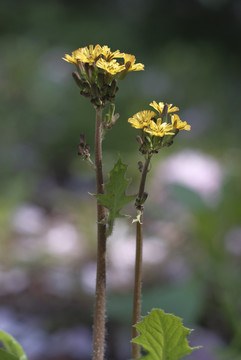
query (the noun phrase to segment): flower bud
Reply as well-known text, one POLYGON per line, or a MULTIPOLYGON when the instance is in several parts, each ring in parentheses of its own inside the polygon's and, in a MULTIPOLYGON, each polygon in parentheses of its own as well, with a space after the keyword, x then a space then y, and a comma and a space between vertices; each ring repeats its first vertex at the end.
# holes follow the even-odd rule
POLYGON ((110 90, 110 94, 115 95, 117 91, 116 88, 117 90, 117 81, 115 78, 111 83, 110 90))
POLYGON ((136 139, 140 145, 143 145, 143 141, 141 137, 138 135, 137 134, 136 139))
POLYGON ((92 95, 90 93, 83 90, 82 91, 81 89, 80 94, 87 98, 88 98, 92 95))
POLYGON ((78 69, 83 76, 85 73, 84 63, 80 61, 78 61, 78 66, 77 64, 78 68, 78 69))
POLYGON ((85 135, 84 134, 80 134, 80 145, 84 146, 86 142, 85 139, 85 135))
POLYGON ((98 86, 97 87, 96 83, 93 83, 91 87, 93 96, 95 98, 96 97, 100 97, 100 92, 98 86))
POLYGON ((82 89, 84 81, 83 83, 83 81, 80 77, 78 73, 77 72, 73 72, 72 74, 73 78, 75 81, 78 87, 82 89))
POLYGON ((167 124, 168 120, 167 118, 168 112, 168 105, 169 104, 165 103, 161 116, 162 122, 166 122, 167 124))
POLYGON ((141 173, 143 169, 143 165, 142 161, 138 161, 138 169, 141 173))
POLYGON ((105 74, 103 73, 98 72, 97 78, 98 84, 101 89, 104 87, 105 83, 105 74))
POLYGON ((84 63, 84 65, 85 71, 89 79, 93 78, 92 77, 92 72, 91 67, 88 63, 84 63))

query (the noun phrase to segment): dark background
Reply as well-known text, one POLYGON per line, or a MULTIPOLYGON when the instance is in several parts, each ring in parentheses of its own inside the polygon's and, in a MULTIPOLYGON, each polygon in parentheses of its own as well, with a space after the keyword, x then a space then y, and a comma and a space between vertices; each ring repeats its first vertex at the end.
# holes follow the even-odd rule
MULTIPOLYGON (((179 134, 174 145, 156 156, 148 180, 149 199, 145 211, 145 230, 143 316, 155 306, 182 317, 186 326, 196 329, 191 336, 191 344, 205 346, 188 357, 193 360, 241 359, 241 301, 240 266, 241 249, 240 124, 241 103, 240 66, 241 4, 240 0, 88 1, 0 1, 0 173, 0 328, 11 333, 22 343, 30 360, 91 359, 91 331, 93 312, 93 292, 95 268, 95 203, 87 193, 94 192, 94 173, 76 156, 80 133, 84 133, 93 150, 95 112, 88 100, 81 97, 71 75, 74 68, 60 58, 78 48, 98 43, 136 56, 138 62, 145 63, 145 71, 132 73, 119 83, 119 91, 116 100, 116 111, 120 113, 120 119, 104 140, 104 168, 107 175, 120 154, 128 167, 128 177, 133 178, 129 192, 136 193, 139 176, 136 163, 140 159, 135 138, 137 132, 127 122, 128 117, 141 110, 148 109, 151 101, 164 101, 180 107, 180 117, 192 125, 192 131, 179 134)), ((134 229, 129 219, 119 221, 109 242, 109 252, 107 358, 122 360, 130 358, 130 330, 134 235, 134 229)), ((134 210, 131 206, 125 211, 134 216, 134 210)))

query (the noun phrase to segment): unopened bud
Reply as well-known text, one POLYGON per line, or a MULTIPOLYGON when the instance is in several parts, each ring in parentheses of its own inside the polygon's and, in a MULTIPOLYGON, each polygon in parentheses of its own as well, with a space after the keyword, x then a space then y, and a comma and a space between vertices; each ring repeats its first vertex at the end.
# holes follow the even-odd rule
POLYGON ((104 105, 101 99, 99 98, 92 98, 91 101, 91 103, 98 107, 103 107, 104 105))
POLYGON ((115 95, 115 94, 117 90, 116 91, 117 87, 117 80, 115 79, 111 82, 110 91, 111 95, 115 95))
POLYGON ((73 72, 72 74, 73 78, 75 81, 78 87, 80 87, 82 89, 84 81, 83 83, 83 81, 80 77, 78 73, 77 72, 73 72))
POLYGON ((111 122, 111 118, 109 113, 105 114, 104 122, 106 123, 106 124, 111 122))
POLYGON ((100 92, 98 86, 97 87, 96 83, 93 83, 91 87, 93 95, 93 97, 100 97, 100 92))
POLYGON ((120 116, 119 113, 117 113, 112 117, 112 121, 115 122, 119 119, 120 116))
POLYGON ((78 68, 81 74, 85 73, 84 63, 80 61, 78 61, 78 68))
POLYGON ((169 104, 165 103, 161 116, 162 122, 168 122, 167 116, 168 112, 168 105, 169 104))
POLYGON ((84 134, 80 134, 80 145, 84 146, 86 142, 85 137, 85 135, 84 134))
POLYGON ((137 134, 136 139, 140 145, 143 145, 143 141, 141 137, 138 135, 137 134))
POLYGON ((80 93, 82 95, 85 97, 87 97, 87 98, 91 96, 90 93, 83 90, 81 90, 80 93))
POLYGON ((131 66, 131 62, 129 61, 128 60, 125 64, 125 67, 127 71, 128 71, 131 66))
POLYGON ((163 116, 166 116, 168 112, 168 105, 169 104, 165 103, 162 113, 163 116))
POLYGON ((104 88, 103 87, 105 84, 105 80, 104 82, 105 77, 104 73, 100 73, 99 71, 98 76, 98 83, 100 88, 104 88))
POLYGON ((138 168, 141 173, 143 169, 143 165, 142 161, 138 161, 138 168))
POLYGON ((92 71, 91 66, 87 63, 84 64, 85 71, 87 75, 89 78, 90 80, 92 77, 92 71))
POLYGON ((78 155, 79 155, 85 160, 89 158, 90 156, 90 151, 89 153, 90 147, 90 145, 88 144, 86 144, 86 142, 84 134, 80 134, 80 144, 78 146, 78 155))

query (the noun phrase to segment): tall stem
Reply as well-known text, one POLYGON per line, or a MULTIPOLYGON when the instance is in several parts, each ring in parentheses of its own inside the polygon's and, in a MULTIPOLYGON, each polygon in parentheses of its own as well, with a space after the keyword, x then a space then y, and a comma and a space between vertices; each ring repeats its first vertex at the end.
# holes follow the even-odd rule
MULTIPOLYGON (((97 240, 98 244, 97 249, 97 266, 96 283, 95 304, 94 323, 93 346, 93 360, 103 360, 104 356, 105 334, 105 313, 106 291, 106 225, 100 222, 105 218, 105 208, 97 202, 97 240)), ((95 155, 96 177, 97 194, 104 194, 102 163, 102 108, 96 108, 96 118, 95 141, 95 155)))
MULTIPOLYGON (((142 204, 140 209, 137 209, 141 212, 139 220, 136 224, 136 249, 135 270, 134 289, 133 306, 133 310, 132 325, 136 325, 135 324, 140 321, 141 311, 141 303, 142 281, 142 270, 143 236, 143 217, 144 207, 142 204)), ((137 199, 141 200, 144 194, 146 178, 151 157, 152 156, 148 155, 142 171, 142 175, 137 199)), ((132 359, 138 359, 141 354, 141 349, 140 344, 132 343, 132 359)), ((139 333, 137 329, 133 326, 132 327, 132 338, 137 337, 139 333)))

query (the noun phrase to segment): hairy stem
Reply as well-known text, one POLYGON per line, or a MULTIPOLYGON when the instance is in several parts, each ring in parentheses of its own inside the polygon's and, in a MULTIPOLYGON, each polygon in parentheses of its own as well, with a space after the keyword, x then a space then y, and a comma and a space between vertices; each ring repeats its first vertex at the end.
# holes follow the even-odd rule
MULTIPOLYGON (((106 291, 106 225, 102 223, 105 216, 105 208, 97 202, 97 240, 98 244, 97 251, 97 264, 96 285, 95 302, 94 323, 93 346, 93 360, 103 360, 104 356, 105 334, 105 313, 106 291)), ((102 163, 102 109, 97 107, 96 110, 96 119, 95 142, 95 155, 96 177, 97 194, 104 194, 102 163)))
MULTIPOLYGON (((143 229, 142 224, 143 216, 141 213, 140 220, 141 222, 138 221, 136 225, 136 248, 135 271, 134 293, 133 302, 133 310, 132 325, 135 325, 136 323, 140 321, 141 311, 141 302, 142 280, 142 258, 143 236, 143 229)), ((138 359, 140 356, 140 345, 132 342, 132 359, 138 359)), ((138 330, 133 326, 132 327, 132 338, 138 337, 138 330)))
MULTIPOLYGON (((140 321, 141 311, 141 303, 142 281, 142 256, 143 250, 142 252, 143 246, 143 217, 144 207, 142 204, 141 207, 136 209, 140 212, 140 217, 136 225, 136 247, 135 270, 134 288, 133 307, 133 311, 132 324, 134 325, 140 321)), ((142 171, 142 175, 137 199, 141 200, 143 196, 145 188, 146 178, 151 157, 152 156, 148 155, 142 171)), ((138 359, 141 354, 141 349, 140 344, 132 343, 132 359, 138 359)), ((132 328, 132 338, 138 337, 138 331, 133 325, 132 328)))

